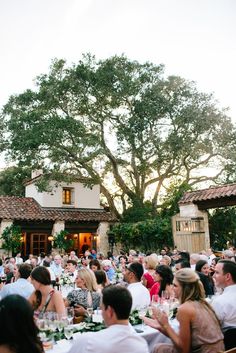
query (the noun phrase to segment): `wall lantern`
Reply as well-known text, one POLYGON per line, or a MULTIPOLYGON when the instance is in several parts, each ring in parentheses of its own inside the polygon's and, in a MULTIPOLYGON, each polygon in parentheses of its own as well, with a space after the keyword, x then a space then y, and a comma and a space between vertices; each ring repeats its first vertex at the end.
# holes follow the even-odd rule
POLYGON ((113 249, 115 242, 115 236, 113 232, 111 231, 109 231, 108 234, 108 241, 110 248, 111 253, 113 253, 113 249))
POLYGON ((49 237, 48 235, 48 241, 52 242, 54 238, 53 237, 51 234, 49 237))

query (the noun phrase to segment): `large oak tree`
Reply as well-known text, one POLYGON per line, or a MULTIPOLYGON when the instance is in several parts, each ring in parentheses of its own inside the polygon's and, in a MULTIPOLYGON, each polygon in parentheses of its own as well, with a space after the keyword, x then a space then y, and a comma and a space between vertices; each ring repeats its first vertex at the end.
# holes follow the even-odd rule
POLYGON ((5 139, 2 144, 11 158, 22 166, 26 165, 32 168, 41 168, 61 181, 65 176, 88 177, 88 182, 100 184, 102 193, 113 211, 118 215, 117 204, 125 210, 131 205, 142 205, 148 197, 155 209, 160 200, 160 193, 173 179, 193 185, 210 179, 216 180, 230 162, 234 150, 235 128, 223 110, 219 109, 212 95, 202 93, 197 90, 195 83, 176 76, 165 77, 163 67, 148 63, 141 64, 136 61, 131 61, 124 56, 98 61, 90 55, 86 55, 76 64, 69 66, 62 60, 56 60, 52 63, 49 73, 39 76, 36 80, 35 90, 28 90, 19 95, 11 96, 2 113, 2 122, 5 139), (206 174, 207 167, 217 167, 215 174, 210 177, 206 174))

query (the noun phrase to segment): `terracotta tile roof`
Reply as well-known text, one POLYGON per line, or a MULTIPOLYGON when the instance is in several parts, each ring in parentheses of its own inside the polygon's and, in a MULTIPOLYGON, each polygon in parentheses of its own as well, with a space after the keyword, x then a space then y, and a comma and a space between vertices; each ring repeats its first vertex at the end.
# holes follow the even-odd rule
POLYGON ((236 184, 227 184, 227 185, 211 187, 207 189, 199 190, 190 192, 186 192, 181 199, 180 198, 179 204, 192 203, 196 203, 202 201, 219 199, 220 198, 229 198, 233 196, 236 196, 236 184))
POLYGON ((0 219, 27 220, 36 220, 55 221, 55 220, 68 221, 116 221, 115 217, 111 213, 106 211, 102 209, 82 209, 52 208, 45 208, 40 206, 33 198, 25 197, 16 197, 0 196, 0 219))

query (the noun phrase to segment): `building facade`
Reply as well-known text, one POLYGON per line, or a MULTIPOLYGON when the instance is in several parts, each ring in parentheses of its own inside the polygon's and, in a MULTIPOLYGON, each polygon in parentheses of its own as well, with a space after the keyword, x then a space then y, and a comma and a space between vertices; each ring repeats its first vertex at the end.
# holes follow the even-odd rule
POLYGON ((50 191, 39 192, 36 185, 37 181, 41 177, 41 173, 32 173, 32 178, 26 184, 25 193, 25 197, 16 197, 0 196, 0 235, 4 229, 12 224, 20 226, 22 233, 22 252, 24 256, 31 254, 37 255, 41 252, 47 253, 53 246, 52 239, 55 234, 63 230, 68 232, 67 238, 73 240, 73 249, 80 255, 88 248, 93 248, 99 251, 106 253, 109 247, 107 235, 111 224, 115 221, 115 217, 100 206, 100 189, 98 184, 91 187, 86 187, 81 181, 70 183, 50 181, 50 191))

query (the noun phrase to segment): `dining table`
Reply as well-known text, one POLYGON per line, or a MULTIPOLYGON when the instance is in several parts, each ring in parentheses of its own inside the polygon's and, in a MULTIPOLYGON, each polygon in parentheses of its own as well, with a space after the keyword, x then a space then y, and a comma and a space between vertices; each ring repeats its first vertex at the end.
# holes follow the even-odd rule
MULTIPOLYGON (((161 343, 171 343, 171 340, 166 336, 159 331, 146 325, 134 325, 136 326, 132 326, 135 332, 146 340, 148 344, 149 350, 150 353, 151 353, 156 344, 161 343)), ((63 339, 54 343, 52 348, 47 350, 46 351, 46 352, 51 353, 68 353, 74 341, 78 339, 78 343, 79 341, 79 336, 84 333, 79 332, 77 332, 73 334, 73 339, 69 340, 63 339)), ((179 327, 178 323, 179 322, 175 319, 170 322, 175 331, 177 332, 179 327)), ((78 353, 79 351, 79 344, 78 346, 78 353)))

